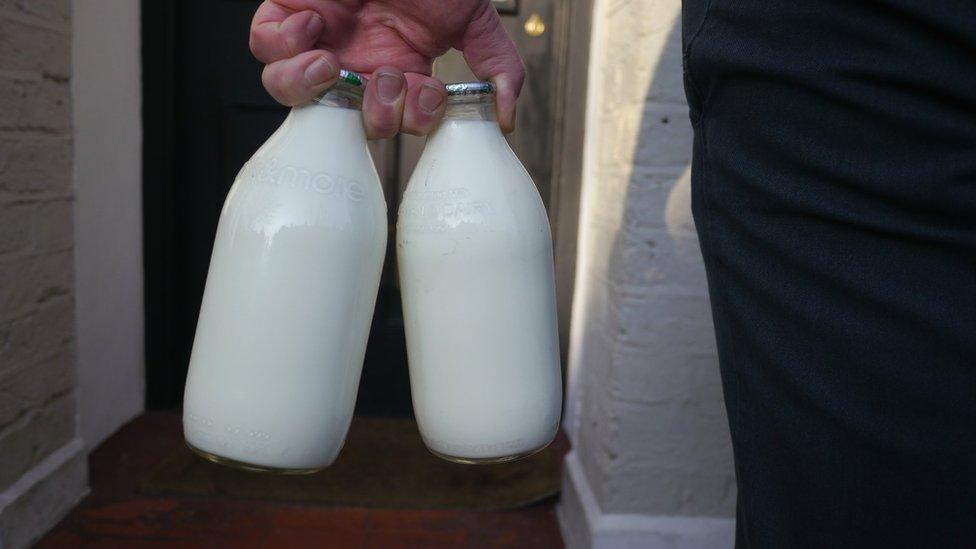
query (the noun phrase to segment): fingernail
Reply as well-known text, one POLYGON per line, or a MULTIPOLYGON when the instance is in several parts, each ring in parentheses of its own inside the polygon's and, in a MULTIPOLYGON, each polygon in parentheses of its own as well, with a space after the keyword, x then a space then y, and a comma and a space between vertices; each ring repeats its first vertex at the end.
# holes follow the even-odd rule
POLYGON ((308 22, 306 28, 306 33, 308 37, 317 40, 320 36, 324 26, 324 22, 320 15, 314 13, 308 22))
POLYGON ((312 86, 318 86, 334 78, 336 73, 334 68, 330 62, 324 57, 320 57, 308 66, 304 74, 307 82, 312 86))
POLYGON ((379 98, 386 103, 391 103, 396 101, 399 97, 403 87, 403 79, 395 74, 384 73, 377 76, 377 93, 379 98))
POLYGON ((418 98, 418 102, 421 109, 428 113, 433 113, 440 107, 444 100, 444 94, 433 86, 425 83, 421 88, 418 98))

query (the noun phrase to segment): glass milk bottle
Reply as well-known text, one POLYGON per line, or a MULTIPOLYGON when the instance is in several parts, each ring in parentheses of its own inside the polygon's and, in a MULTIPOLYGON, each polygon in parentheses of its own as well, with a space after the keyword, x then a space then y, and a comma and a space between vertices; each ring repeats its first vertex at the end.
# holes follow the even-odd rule
POLYGON ((419 429, 428 448, 440 457, 460 463, 492 463, 516 459, 543 449, 556 435, 561 409, 561 390, 551 237, 546 211, 530 177, 507 143, 495 118, 494 89, 486 82, 448 84, 447 110, 443 122, 430 137, 404 194, 398 217, 397 246, 413 403, 419 429))
POLYGON ((342 70, 338 84, 308 105, 293 108, 283 124, 243 167, 227 197, 221 213, 194 342, 184 396, 184 433, 190 447, 211 461, 257 470, 292 473, 312 472, 332 464, 342 446, 352 415, 386 247, 387 221, 384 195, 367 147, 361 120, 362 79, 342 70))

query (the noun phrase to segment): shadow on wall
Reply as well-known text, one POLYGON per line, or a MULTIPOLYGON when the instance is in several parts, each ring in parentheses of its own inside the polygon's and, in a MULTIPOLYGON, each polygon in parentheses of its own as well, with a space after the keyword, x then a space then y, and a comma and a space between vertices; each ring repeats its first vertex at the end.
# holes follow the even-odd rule
POLYGON ((607 15, 607 36, 600 39, 605 52, 592 62, 602 63, 600 115, 591 119, 600 135, 590 159, 588 205, 583 222, 590 225, 589 272, 582 313, 586 326, 580 328, 582 370, 574 375, 582 382, 578 441, 574 440, 603 513, 633 513, 649 515, 732 516, 736 502, 730 443, 704 269, 691 211, 690 167, 693 137, 682 85, 681 25, 676 3, 662 3, 659 27, 648 29, 646 18, 632 24, 634 10, 620 9, 607 15), (655 60, 644 43, 662 44, 655 60), (593 388, 608 387, 601 397, 593 388), (594 482, 594 470, 603 478, 594 482))

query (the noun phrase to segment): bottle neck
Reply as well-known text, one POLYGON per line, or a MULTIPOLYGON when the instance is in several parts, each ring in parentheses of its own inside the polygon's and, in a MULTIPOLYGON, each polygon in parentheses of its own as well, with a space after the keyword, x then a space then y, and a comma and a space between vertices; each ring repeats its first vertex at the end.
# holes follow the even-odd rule
POLYGON ((492 151, 501 146, 508 147, 496 118, 495 103, 493 98, 478 100, 468 99, 464 101, 454 101, 449 97, 443 120, 428 138, 428 150, 455 151, 459 154, 474 144, 480 147, 489 147, 492 151))
POLYGON ((279 132, 281 139, 310 143, 333 143, 339 135, 342 140, 365 144, 366 138, 362 124, 361 110, 354 103, 354 99, 330 93, 326 93, 307 104, 294 107, 279 132))
POLYGON ((358 90, 348 90, 337 86, 321 94, 313 99, 313 103, 323 106, 360 110, 362 107, 362 92, 358 90))
POLYGON ((332 87, 313 99, 313 103, 325 106, 354 109, 360 110, 362 108, 365 79, 358 74, 344 69, 339 71, 338 79, 332 87))
POLYGON ((456 120, 467 120, 493 122, 496 121, 495 105, 494 96, 469 97, 461 96, 460 97, 448 97, 444 118, 445 121, 456 120))

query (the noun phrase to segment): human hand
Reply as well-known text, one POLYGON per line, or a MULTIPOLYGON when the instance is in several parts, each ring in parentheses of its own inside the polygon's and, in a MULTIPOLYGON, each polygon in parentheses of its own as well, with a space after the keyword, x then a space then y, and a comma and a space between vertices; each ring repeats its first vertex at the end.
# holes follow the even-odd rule
POLYGON ((516 101, 525 78, 524 64, 490 0, 266 0, 260 5, 253 19, 250 33, 250 49, 257 59, 266 64, 262 77, 263 85, 278 102, 291 106, 305 103, 335 83, 340 67, 368 76, 363 103, 363 118, 367 136, 372 139, 391 137, 399 131, 419 135, 430 134, 443 115, 446 102, 445 84, 430 76, 434 59, 452 48, 460 50, 472 71, 479 79, 491 81, 496 86, 497 117, 503 131, 510 132, 514 127, 516 101))

